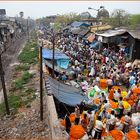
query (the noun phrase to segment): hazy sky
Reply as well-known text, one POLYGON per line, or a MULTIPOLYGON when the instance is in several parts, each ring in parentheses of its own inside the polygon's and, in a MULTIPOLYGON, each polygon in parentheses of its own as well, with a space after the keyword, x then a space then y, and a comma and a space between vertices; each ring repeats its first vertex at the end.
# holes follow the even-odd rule
POLYGON ((96 11, 92 10, 88 10, 88 7, 92 7, 96 9, 98 9, 101 5, 106 7, 105 8, 110 12, 111 12, 115 9, 123 9, 132 14, 139 13, 140 15, 140 1, 11 1, 0 1, 0 9, 6 9, 6 12, 8 16, 15 16, 21 11, 23 11, 26 18, 28 16, 35 18, 51 15, 68 13, 73 12, 79 13, 87 11, 89 11, 93 17, 94 16, 98 13, 96 11))

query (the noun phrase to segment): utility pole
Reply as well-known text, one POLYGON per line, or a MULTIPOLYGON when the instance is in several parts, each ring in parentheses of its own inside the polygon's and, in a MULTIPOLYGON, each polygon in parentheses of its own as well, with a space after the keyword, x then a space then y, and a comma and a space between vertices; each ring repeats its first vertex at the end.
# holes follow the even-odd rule
POLYGON ((52 72, 52 76, 54 79, 54 73, 55 69, 54 71, 55 67, 55 37, 54 32, 52 38, 53 51, 53 59, 52 72))
POLYGON ((43 40, 42 43, 40 47, 40 118, 41 122, 43 119, 43 76, 42 63, 42 54, 43 40))
POLYGON ((29 16, 27 19, 27 30, 28 42, 30 41, 29 36, 29 16))
POLYGON ((6 110, 7 115, 10 115, 10 112, 8 102, 6 89, 4 75, 4 73, 2 65, 1 54, 0 55, 0 74, 1 80, 3 91, 4 99, 6 110))
POLYGON ((54 79, 55 75, 55 40, 57 36, 57 35, 61 34, 60 35, 63 33, 59 32, 54 32, 53 28, 52 30, 51 28, 51 33, 49 32, 47 32, 51 37, 52 46, 53 52, 52 56, 53 54, 52 59, 52 74, 51 74, 54 79))

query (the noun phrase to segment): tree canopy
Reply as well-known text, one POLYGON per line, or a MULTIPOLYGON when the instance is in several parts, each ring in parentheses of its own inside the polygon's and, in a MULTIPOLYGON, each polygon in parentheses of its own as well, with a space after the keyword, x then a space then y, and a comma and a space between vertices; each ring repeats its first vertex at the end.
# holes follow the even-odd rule
POLYGON ((73 22, 73 21, 77 21, 80 20, 80 15, 79 15, 75 13, 70 13, 68 14, 58 15, 55 20, 55 23, 58 23, 66 25, 73 22))
POLYGON ((126 26, 128 26, 130 21, 129 18, 130 20, 130 14, 125 11, 126 10, 120 9, 115 9, 112 13, 110 18, 109 21, 110 24, 115 27, 126 26))
POLYGON ((138 26, 140 26, 140 14, 133 14, 135 15, 131 15, 130 18, 130 27, 134 29, 138 26))
POLYGON ((136 27, 140 26, 140 14, 133 14, 133 15, 128 13, 128 12, 122 9, 115 9, 112 13, 109 19, 103 19, 103 23, 107 23, 113 26, 114 27, 118 27, 123 26, 127 27, 131 29, 135 29, 136 27))

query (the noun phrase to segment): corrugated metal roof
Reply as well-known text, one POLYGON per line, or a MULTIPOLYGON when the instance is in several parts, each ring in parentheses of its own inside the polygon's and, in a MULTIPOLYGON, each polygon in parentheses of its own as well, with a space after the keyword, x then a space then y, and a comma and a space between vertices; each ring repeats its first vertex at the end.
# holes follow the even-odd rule
POLYGON ((72 32, 70 33, 74 34, 78 34, 81 30, 82 29, 74 29, 70 31, 72 32))
POLYGON ((113 37, 114 36, 123 34, 127 32, 127 31, 123 29, 118 29, 120 30, 108 30, 103 33, 96 33, 96 35, 106 37, 113 37))
POLYGON ((80 35, 84 35, 82 36, 86 35, 89 31, 89 29, 83 29, 77 34, 80 35))
POLYGON ((138 31, 128 31, 128 32, 132 37, 136 39, 140 39, 140 30, 136 30, 138 31))
POLYGON ((87 34, 89 31, 89 29, 75 29, 71 31, 73 33, 71 34, 83 35, 83 36, 87 34))

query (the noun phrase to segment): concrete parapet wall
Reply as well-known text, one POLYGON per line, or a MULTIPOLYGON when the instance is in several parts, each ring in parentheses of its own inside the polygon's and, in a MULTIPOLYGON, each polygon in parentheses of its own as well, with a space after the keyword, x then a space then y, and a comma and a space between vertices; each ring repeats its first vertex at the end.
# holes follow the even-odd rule
POLYGON ((59 122, 57 114, 55 105, 54 100, 52 95, 50 96, 51 95, 47 95, 46 100, 47 98, 47 103, 48 113, 49 123, 51 131, 51 136, 52 140, 68 140, 68 136, 65 131, 62 130, 60 125, 59 122))

